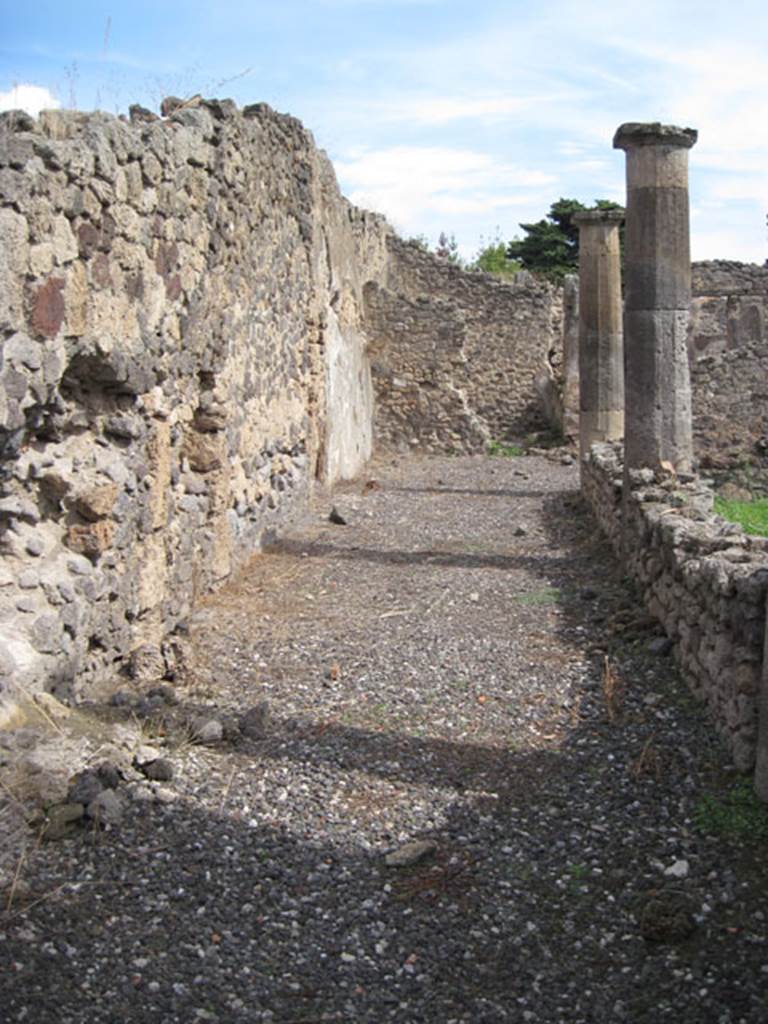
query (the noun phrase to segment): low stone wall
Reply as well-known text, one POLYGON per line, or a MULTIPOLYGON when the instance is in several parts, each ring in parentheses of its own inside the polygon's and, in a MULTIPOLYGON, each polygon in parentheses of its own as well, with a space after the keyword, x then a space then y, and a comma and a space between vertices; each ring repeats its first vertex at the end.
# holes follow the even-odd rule
POLYGON ((432 451, 482 451, 490 441, 512 441, 547 425, 536 395, 535 378, 559 344, 562 315, 562 292, 545 281, 523 272, 507 283, 482 272, 469 273, 416 247, 392 235, 388 240, 389 259, 385 279, 366 288, 366 323, 376 400, 375 432, 378 443, 394 448, 407 443, 432 451))
POLYGON ((730 747, 735 765, 744 772, 754 768, 758 735, 758 708, 762 675, 768 583, 768 539, 745 535, 741 528, 712 514, 712 489, 695 476, 658 476, 648 469, 635 472, 629 497, 622 502, 622 450, 619 444, 593 444, 590 459, 582 464, 582 492, 599 524, 640 589, 649 612, 661 622, 674 644, 675 658, 694 695, 706 701, 718 729, 730 747))

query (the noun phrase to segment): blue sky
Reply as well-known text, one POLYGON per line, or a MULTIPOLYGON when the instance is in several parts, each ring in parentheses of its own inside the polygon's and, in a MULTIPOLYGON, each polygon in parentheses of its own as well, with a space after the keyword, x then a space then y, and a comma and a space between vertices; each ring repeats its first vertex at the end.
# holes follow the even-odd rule
POLYGON ((474 256, 482 240, 514 237, 520 222, 540 219, 558 197, 624 200, 624 154, 611 148, 612 135, 621 122, 659 120, 699 129, 699 142, 691 152, 692 258, 724 258, 762 263, 768 256, 768 2, 745 0, 730 4, 708 0, 615 0, 607 5, 575 0, 282 0, 239 2, 35 2, 24 5, 4 0, 0 44, 0 107, 57 105, 124 113, 133 101, 157 109, 164 94, 232 96, 239 104, 262 101, 300 118, 333 160, 343 192, 356 203, 383 212, 403 235, 454 233, 464 255, 474 256))

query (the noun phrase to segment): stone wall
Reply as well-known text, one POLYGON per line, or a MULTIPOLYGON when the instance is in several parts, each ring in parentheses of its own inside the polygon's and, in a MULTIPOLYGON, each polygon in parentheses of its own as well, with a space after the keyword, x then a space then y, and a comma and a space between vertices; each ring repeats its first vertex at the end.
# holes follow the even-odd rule
POLYGON ((179 106, 162 120, 139 110, 131 123, 101 114, 46 112, 36 121, 20 113, 2 115, 0 127, 0 471, 0 687, 63 692, 109 684, 129 663, 137 675, 173 672, 171 650, 163 640, 201 595, 227 576, 276 528, 304 506, 316 475, 329 481, 357 473, 372 452, 372 390, 362 318, 364 284, 383 275, 389 229, 381 218, 356 210, 339 195, 332 169, 299 123, 260 104, 240 111, 229 100, 179 106))
POLYGON ((490 440, 514 439, 541 424, 533 377, 557 347, 562 300, 558 290, 523 273, 508 285, 484 274, 469 274, 398 239, 381 217, 355 209, 340 196, 332 168, 301 124, 260 104, 238 110, 231 101, 199 100, 166 102, 162 119, 135 107, 130 122, 103 114, 45 111, 37 121, 20 112, 0 115, 0 645, 0 692, 48 689, 60 694, 99 694, 129 670, 139 679, 173 674, 173 647, 167 637, 201 596, 229 576, 271 534, 305 509, 316 478, 330 483, 359 473, 371 453, 375 434, 382 445, 416 444, 424 450, 482 450, 490 440))
MULTIPOLYGON (((688 340, 693 408, 694 451, 704 469, 726 469, 747 461, 764 467, 768 436, 768 267, 725 261, 713 261, 692 264, 692 298, 688 340)), ((564 322, 554 361, 564 360, 563 374, 543 369, 538 381, 545 417, 568 436, 576 436, 579 410, 578 365, 568 362, 574 346, 565 342, 578 334, 578 296, 572 293, 573 285, 566 281, 564 322)))
POLYGON ((693 294, 689 340, 693 397, 693 423, 696 452, 705 468, 723 468, 743 460, 763 460, 763 448, 760 443, 768 434, 768 267, 722 261, 693 264, 693 294))
POLYGON ((640 589, 649 612, 662 623, 673 642, 676 661, 695 695, 706 701, 718 729, 730 747, 735 765, 744 772, 754 767, 758 734, 758 707, 762 673, 768 579, 768 539, 746 535, 741 528, 712 514, 712 489, 692 475, 656 475, 650 470, 634 471, 631 491, 622 508, 622 450, 619 444, 593 444, 589 461, 582 463, 582 491, 602 529, 640 589))
POLYGON ((547 361, 550 351, 558 349, 562 315, 561 290, 524 272, 505 283, 484 272, 470 273, 422 251, 419 247, 391 235, 388 240, 389 261, 385 280, 369 284, 366 290, 366 318, 376 399, 375 434, 380 445, 397 447, 408 443, 430 451, 483 451, 490 441, 513 441, 545 424, 533 381, 547 361))

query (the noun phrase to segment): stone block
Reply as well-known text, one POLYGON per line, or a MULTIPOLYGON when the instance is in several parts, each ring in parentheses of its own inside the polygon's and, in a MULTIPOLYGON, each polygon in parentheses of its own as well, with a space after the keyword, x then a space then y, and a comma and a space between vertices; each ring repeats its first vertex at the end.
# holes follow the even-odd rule
POLYGON ((85 334, 88 328, 88 309, 89 289, 87 271, 82 262, 76 262, 69 269, 64 290, 64 304, 66 313, 65 322, 65 333, 70 336, 79 337, 85 334))
POLYGON ((61 624, 57 615, 46 613, 36 618, 30 629, 29 634, 32 645, 36 651, 46 654, 55 654, 61 651, 63 643, 61 624))
POLYGON ((24 295, 23 288, 27 265, 28 239, 28 229, 26 219, 14 210, 5 208, 0 210, 0 328, 4 330, 18 330, 22 326, 24 314, 24 295))
POLYGON ((209 473, 221 467, 223 460, 225 439, 219 435, 195 432, 188 435, 183 446, 183 454, 187 459, 192 470, 199 473, 209 473))
POLYGON ((65 318, 64 279, 60 277, 51 277, 43 284, 33 288, 30 297, 30 304, 29 325, 33 334, 43 338, 52 338, 56 336, 61 328, 65 318))
POLYGON ((97 559, 111 546, 115 531, 115 524, 107 519, 82 525, 74 524, 68 528, 65 542, 72 551, 82 554, 93 560, 97 559))

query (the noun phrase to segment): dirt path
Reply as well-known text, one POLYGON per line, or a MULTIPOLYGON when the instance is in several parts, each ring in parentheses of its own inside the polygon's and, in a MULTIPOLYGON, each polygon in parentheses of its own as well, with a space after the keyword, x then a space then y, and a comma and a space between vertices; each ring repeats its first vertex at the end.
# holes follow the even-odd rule
POLYGON ((153 743, 167 742, 176 778, 137 798, 117 831, 41 848, 31 868, 40 903, 6 914, 0 1000, 12 1020, 72 1022, 122 1021, 423 1022, 678 1022, 756 1024, 766 1019, 768 908, 764 851, 733 831, 714 837, 703 794, 730 792, 735 781, 723 752, 677 678, 659 636, 622 584, 616 566, 579 504, 577 470, 554 457, 381 460, 360 480, 321 502, 304 526, 250 565, 236 582, 208 600, 189 622, 190 680, 153 743), (178 742, 178 722, 202 715, 221 723, 226 739, 208 746, 178 742), (392 852, 415 861, 400 867, 386 862, 392 852), (347 525, 327 520, 333 503, 347 525))

